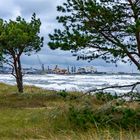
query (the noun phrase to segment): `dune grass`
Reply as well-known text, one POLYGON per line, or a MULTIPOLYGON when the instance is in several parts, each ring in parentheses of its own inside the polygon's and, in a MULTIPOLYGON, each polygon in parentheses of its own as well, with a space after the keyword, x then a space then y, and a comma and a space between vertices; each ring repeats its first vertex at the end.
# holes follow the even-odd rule
POLYGON ((1 83, 0 86, 0 139, 5 140, 9 139, 10 140, 34 139, 61 140, 136 140, 140 139, 139 130, 140 130, 139 119, 140 110, 139 112, 140 105, 139 102, 124 102, 123 100, 119 101, 115 98, 105 96, 101 98, 97 96, 81 96, 81 93, 75 92, 68 93, 64 91, 58 92, 45 90, 35 87, 25 86, 25 92, 22 94, 17 93, 15 86, 6 85, 1 83))

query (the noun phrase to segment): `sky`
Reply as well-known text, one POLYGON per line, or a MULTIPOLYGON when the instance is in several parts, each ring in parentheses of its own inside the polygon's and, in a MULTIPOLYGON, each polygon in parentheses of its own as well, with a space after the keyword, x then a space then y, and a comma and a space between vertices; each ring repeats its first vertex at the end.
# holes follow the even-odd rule
POLYGON ((56 18, 59 14, 56 9, 57 5, 61 5, 65 0, 4 0, 0 2, 0 18, 2 18, 5 20, 13 19, 14 21, 17 16, 20 16, 28 20, 30 19, 31 15, 35 12, 38 18, 40 18, 42 23, 41 28, 41 36, 44 36, 44 46, 41 51, 37 54, 33 54, 29 57, 24 55, 22 57, 22 63, 23 67, 34 67, 41 68, 39 60, 45 67, 46 68, 49 66, 53 68, 56 64, 57 65, 61 67, 76 66, 78 67, 83 66, 87 66, 91 65, 96 67, 97 71, 118 72, 136 72, 137 70, 135 66, 128 64, 126 64, 119 62, 117 67, 116 68, 114 64, 106 64, 103 60, 97 59, 99 60, 94 60, 90 63, 86 61, 77 61, 75 57, 68 51, 53 50, 49 49, 48 45, 47 44, 49 40, 48 35, 49 33, 53 33, 53 29, 61 27, 61 25, 57 23, 56 18))

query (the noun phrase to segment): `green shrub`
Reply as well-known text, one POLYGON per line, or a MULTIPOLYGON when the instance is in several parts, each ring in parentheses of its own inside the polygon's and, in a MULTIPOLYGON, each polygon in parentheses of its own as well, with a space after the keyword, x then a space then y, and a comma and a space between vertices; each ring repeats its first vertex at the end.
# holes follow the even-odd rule
POLYGON ((81 108, 77 108, 73 106, 72 105, 69 109, 69 111, 68 116, 70 121, 74 128, 78 128, 86 130, 87 129, 91 127, 92 125, 93 127, 94 119, 94 114, 92 110, 93 109, 88 106, 85 106, 81 108))
POLYGON ((57 94, 64 98, 66 98, 68 96, 68 92, 67 92, 64 90, 61 91, 60 90, 57 94))
POLYGON ((113 95, 111 93, 107 93, 99 92, 101 93, 96 93, 95 95, 98 100, 101 100, 106 102, 110 101, 114 99, 117 99, 118 98, 117 94, 113 95))
POLYGON ((70 122, 73 126, 73 128, 78 128, 86 130, 89 128, 94 127, 104 128, 107 127, 112 127, 118 129, 120 129, 120 127, 126 129, 131 129, 135 130, 138 128, 140 128, 140 111, 136 110, 138 111, 132 110, 134 109, 119 108, 116 106, 110 106, 110 107, 106 109, 104 109, 92 110, 94 109, 90 106, 84 106, 80 108, 72 106, 69 108, 68 117, 70 122))
POLYGON ((116 106, 112 106, 106 110, 103 111, 98 113, 95 115, 95 119, 98 124, 98 126, 109 126, 115 128, 121 128, 119 127, 126 129, 130 129, 137 130, 135 129, 140 128, 140 112, 138 110, 136 111, 132 109, 128 108, 117 108, 116 106))
POLYGON ((125 109, 122 111, 123 115, 120 121, 121 128, 122 127, 126 129, 131 128, 135 129, 136 127, 140 127, 140 118, 139 120, 140 116, 139 112, 140 113, 139 111, 136 111, 132 109, 125 109))

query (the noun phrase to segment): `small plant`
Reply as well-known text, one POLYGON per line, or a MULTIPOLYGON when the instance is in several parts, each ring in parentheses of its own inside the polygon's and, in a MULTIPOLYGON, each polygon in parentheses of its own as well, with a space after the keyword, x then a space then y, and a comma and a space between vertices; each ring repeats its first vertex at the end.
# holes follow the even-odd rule
POLYGON ((69 111, 68 116, 71 123, 74 127, 74 128, 78 128, 86 130, 86 129, 90 128, 90 127, 94 122, 94 114, 92 110, 89 106, 85 106, 82 108, 77 108, 73 106, 72 105, 69 109, 69 111))
POLYGON ((68 92, 67 92, 64 90, 61 91, 60 90, 57 94, 64 98, 66 98, 68 96, 68 92))
POLYGON ((101 93, 96 93, 95 95, 98 100, 106 101, 106 102, 110 101, 114 99, 117 99, 118 98, 117 94, 114 95, 110 93, 106 93, 100 92, 101 93))
POLYGON ((132 109, 124 109, 122 113, 123 113, 123 117, 121 118, 120 123, 121 127, 125 128, 126 129, 134 127, 132 128, 135 129, 135 127, 140 127, 140 119, 139 121, 140 116, 139 112, 132 109))

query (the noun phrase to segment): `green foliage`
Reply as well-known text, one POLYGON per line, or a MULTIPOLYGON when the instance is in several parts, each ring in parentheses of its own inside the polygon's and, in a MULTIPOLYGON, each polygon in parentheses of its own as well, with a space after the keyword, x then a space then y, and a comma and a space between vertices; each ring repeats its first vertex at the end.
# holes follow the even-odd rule
POLYGON ((60 90, 62 91, 58 91, 57 94, 58 97, 62 97, 67 100, 76 100, 80 98, 81 94, 81 93, 76 92, 72 92, 70 93, 65 90, 60 90))
POLYGON ((77 128, 86 130, 90 128, 92 123, 94 123, 94 115, 92 109, 87 106, 86 106, 82 108, 77 108, 73 106, 72 105, 69 109, 69 111, 68 116, 70 121, 73 126, 73 128, 77 128))
POLYGON ((57 7, 57 10, 63 14, 57 17, 58 22, 62 24, 63 28, 62 30, 58 29, 54 29, 54 34, 49 34, 50 40, 49 45, 51 49, 55 49, 59 48, 63 50, 72 50, 77 53, 78 59, 88 60, 90 61, 96 58, 101 58, 108 62, 116 63, 118 60, 122 60, 122 62, 127 62, 126 58, 131 61, 140 69, 140 64, 136 57, 140 58, 140 24, 139 20, 140 10, 140 5, 138 1, 131 1, 123 0, 125 1, 109 0, 105 1, 101 0, 68 0, 62 5, 57 7), (83 53, 82 54, 81 50, 85 49, 90 48, 89 52, 83 53), (79 50, 80 54, 76 52, 79 50))
POLYGON ((63 97, 64 98, 66 98, 68 96, 68 92, 67 92, 64 90, 60 91, 57 93, 57 94, 63 97))
MULTIPOLYGON (((71 140, 83 140, 90 139, 88 140, 96 139, 94 140, 105 139, 110 139, 114 140, 119 139, 130 140, 139 139, 140 121, 140 109, 139 111, 140 106, 139 102, 128 102, 115 104, 109 104, 110 102, 101 102, 96 99, 94 95, 92 96, 83 96, 77 100, 66 100, 65 98, 61 98, 56 91, 51 91, 45 90, 35 87, 25 86, 25 94, 20 94, 16 93, 16 87, 0 83, 0 131, 0 139, 12 139, 16 140, 23 139, 48 139, 52 140, 56 139, 61 140, 65 140, 69 138, 71 140), (137 104, 137 108, 131 109, 137 104)), ((78 96, 83 93, 69 93, 67 99, 70 99, 69 96, 72 95, 78 96)))
POLYGON ((123 109, 123 116, 121 120, 120 119, 120 124, 125 128, 127 128, 128 125, 130 125, 130 128, 132 124, 136 122, 134 121, 138 122, 135 124, 140 126, 140 122, 137 116, 137 112, 133 110, 129 109, 125 109, 124 111, 123 109))
POLYGON ((25 19, 20 17, 17 17, 15 21, 11 20, 8 22, 1 19, 0 28, 0 48, 2 49, 2 53, 6 55, 10 55, 14 54, 16 55, 24 53, 29 55, 30 54, 34 51, 36 52, 40 50, 43 45, 43 38, 41 37, 39 37, 40 30, 40 26, 41 24, 40 19, 36 19, 36 15, 34 14, 33 14, 30 22, 25 21, 25 19))
POLYGON ((73 106, 69 108, 69 111, 68 116, 70 121, 73 126, 73 128, 75 128, 87 130, 93 127, 102 128, 108 127, 112 127, 116 129, 119 129, 120 127, 125 129, 129 129, 138 130, 136 129, 140 127, 140 121, 139 119, 140 115, 140 111, 136 111, 132 109, 126 108, 120 108, 116 106, 111 106, 94 110, 95 109, 90 106, 84 106, 80 108, 78 108, 73 106))
POLYGON ((96 93, 95 95, 98 100, 106 101, 106 102, 110 101, 114 99, 117 99, 118 98, 117 94, 113 95, 110 93, 105 93, 99 92, 101 93, 96 93))
POLYGON ((11 20, 7 21, 2 21, 4 20, 0 19, 0 60, 9 65, 12 67, 12 75, 16 78, 17 86, 19 92, 23 92, 23 78, 21 60, 21 56, 24 52, 25 55, 31 55, 32 52, 38 52, 41 48, 43 45, 43 37, 41 37, 39 36, 41 23, 40 20, 41 19, 37 19, 35 13, 34 13, 31 18, 31 20, 32 21, 28 22, 24 19, 25 18, 17 17, 15 21, 11 20))

